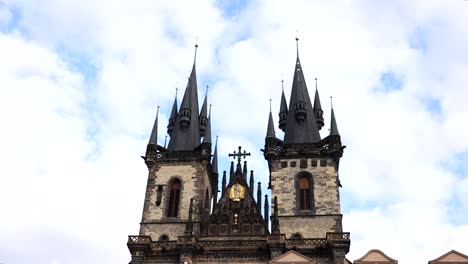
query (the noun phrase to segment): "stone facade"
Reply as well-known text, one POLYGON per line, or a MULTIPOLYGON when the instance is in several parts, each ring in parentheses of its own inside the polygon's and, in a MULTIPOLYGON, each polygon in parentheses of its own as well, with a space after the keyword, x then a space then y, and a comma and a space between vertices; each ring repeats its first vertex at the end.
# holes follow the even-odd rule
POLYGON ((129 236, 127 245, 132 255, 131 264, 166 263, 256 263, 293 263, 298 262, 324 264, 343 264, 350 245, 350 234, 343 231, 339 192, 338 167, 345 147, 342 143, 332 109, 329 135, 322 139, 319 130, 325 125, 317 89, 312 105, 298 56, 297 57, 291 91, 289 111, 283 91, 280 113, 280 128, 285 132, 283 140, 276 138, 272 115, 270 111, 263 153, 271 175, 267 186, 271 189, 271 197, 263 196, 261 189, 253 194, 254 185, 253 172, 249 173, 244 159, 251 154, 240 148, 227 156, 237 159, 236 170, 233 162, 228 176, 224 172, 222 180, 218 180, 217 147, 212 158, 211 131, 211 112, 208 117, 206 96, 201 111, 198 107, 198 90, 194 63, 180 107, 175 98, 167 129, 170 139, 167 147, 158 145, 158 117, 155 121, 144 159, 149 171, 139 236, 129 236))
POLYGON ((199 234, 199 223, 206 198, 206 189, 210 198, 212 191, 206 161, 192 161, 163 163, 153 167, 149 171, 147 188, 141 226, 140 229, 140 235, 150 236, 154 241, 158 240, 161 235, 165 234, 175 239, 179 236, 183 235, 189 212, 190 199, 194 198, 194 209, 193 217, 195 232, 199 234), (179 208, 177 217, 173 218, 167 218, 167 211, 169 192, 169 184, 176 178, 182 181, 179 208), (158 192, 161 192, 159 205, 157 206, 158 192))
POLYGON ((279 219, 282 232, 288 237, 297 232, 301 233, 305 238, 318 238, 325 237, 326 232, 342 232, 341 225, 341 216, 339 196, 339 189, 338 174, 333 159, 321 159, 306 158, 302 159, 292 158, 290 159, 282 159, 272 160, 271 185, 272 197, 278 196, 279 219), (313 177, 314 211, 312 212, 298 210, 297 176, 303 172, 309 173, 313 177))

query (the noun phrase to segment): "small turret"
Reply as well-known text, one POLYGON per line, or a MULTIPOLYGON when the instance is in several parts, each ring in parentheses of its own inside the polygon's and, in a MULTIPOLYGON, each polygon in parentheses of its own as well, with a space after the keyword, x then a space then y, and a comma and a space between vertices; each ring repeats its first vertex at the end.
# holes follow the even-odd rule
POLYGON ((284 92, 284 82, 282 79, 282 91, 280 107, 279 118, 279 127, 283 132, 286 130, 287 118, 288 112, 288 108, 284 92))
MULTIPOLYGON (((301 74, 297 74, 297 80, 296 78, 298 88, 297 97, 294 107, 295 107, 295 118, 300 124, 304 122, 307 117, 306 102, 304 98, 304 95, 302 81, 300 77, 301 74)), ((297 69, 298 72, 300 72, 300 69, 297 69)))
POLYGON ((207 127, 208 123, 207 106, 207 99, 208 85, 204 101, 201 109, 200 116, 200 137, 204 137, 207 127))
POLYGON ((313 110, 317 121, 317 126, 320 131, 321 129, 324 125, 323 111, 321 107, 320 99, 318 91, 317 82, 317 78, 315 78, 316 86, 314 102, 313 110))
POLYGON ((175 124, 178 113, 177 110, 177 88, 176 90, 176 94, 173 105, 169 120, 167 128, 167 133, 171 136, 174 129, 175 124))

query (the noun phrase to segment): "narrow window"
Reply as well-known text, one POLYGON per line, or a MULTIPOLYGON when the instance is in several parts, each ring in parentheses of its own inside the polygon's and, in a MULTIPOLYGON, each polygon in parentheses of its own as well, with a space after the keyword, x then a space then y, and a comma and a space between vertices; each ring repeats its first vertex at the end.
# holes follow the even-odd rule
POLYGON ((300 210, 311 209, 310 198, 310 182, 309 178, 305 175, 299 178, 299 206, 300 210))
POLYGON ((167 217, 177 217, 177 216, 179 205, 180 196, 181 184, 179 180, 175 180, 171 183, 170 188, 169 201, 167 217))

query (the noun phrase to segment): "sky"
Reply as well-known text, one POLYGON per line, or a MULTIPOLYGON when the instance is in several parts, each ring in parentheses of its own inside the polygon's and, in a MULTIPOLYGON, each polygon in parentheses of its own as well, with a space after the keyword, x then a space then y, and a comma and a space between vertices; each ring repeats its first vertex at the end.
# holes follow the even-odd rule
MULTIPOLYGON (((372 1, 368 0, 304 1, 255 0, 251 1, 207 0, 193 1, 0 0, 0 264, 34 264, 129 263, 130 255, 126 246, 127 236, 138 234, 148 170, 140 156, 144 155, 158 105, 160 106, 158 144, 163 145, 168 118, 177 88, 181 97, 194 60, 194 44, 198 40, 197 69, 200 105, 208 87, 208 100, 212 107, 213 135, 219 135, 220 170, 228 170, 230 160, 227 155, 241 145, 253 155, 247 160, 266 191, 268 172, 262 153, 271 97, 274 121, 277 125, 282 80, 289 99, 296 55, 295 36, 299 37, 299 52, 310 95, 317 77, 326 124, 321 133, 324 138, 329 129, 331 95, 342 141, 347 147, 340 162, 341 198, 344 231, 351 232, 351 249, 347 258, 353 261, 375 247, 401 263, 425 263, 453 249, 468 255, 468 49, 468 0, 372 1)), ((276 126, 277 137, 283 136, 276 126)))

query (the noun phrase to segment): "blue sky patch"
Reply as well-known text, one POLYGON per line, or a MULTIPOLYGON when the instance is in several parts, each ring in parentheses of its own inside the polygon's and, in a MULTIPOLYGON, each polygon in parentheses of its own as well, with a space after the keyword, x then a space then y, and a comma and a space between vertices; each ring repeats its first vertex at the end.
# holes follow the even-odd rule
POLYGON ((382 73, 380 76, 380 87, 376 90, 380 91, 385 92, 397 91, 402 89, 403 83, 403 78, 399 76, 397 76, 394 72, 390 71, 389 71, 382 73))
POLYGON ((0 13, 6 12, 5 13, 5 14, 10 13, 11 17, 6 21, 4 21, 0 20, 0 32, 4 32, 5 33, 10 32, 17 28, 18 26, 19 20, 21 19, 21 15, 19 9, 14 7, 9 7, 0 1, 0 13))
POLYGON ((246 0, 233 1, 227 0, 218 0, 217 2, 216 0, 216 5, 223 11, 223 15, 226 17, 232 18, 238 16, 248 5, 246 0))
POLYGON ((423 98, 422 101, 426 107, 427 111, 428 111, 435 114, 441 114, 442 110, 442 106, 440 100, 432 98, 423 98))
POLYGON ((410 48, 424 51, 428 48, 427 47, 426 35, 423 29, 419 27, 418 26, 410 36, 409 38, 409 42, 410 48))

